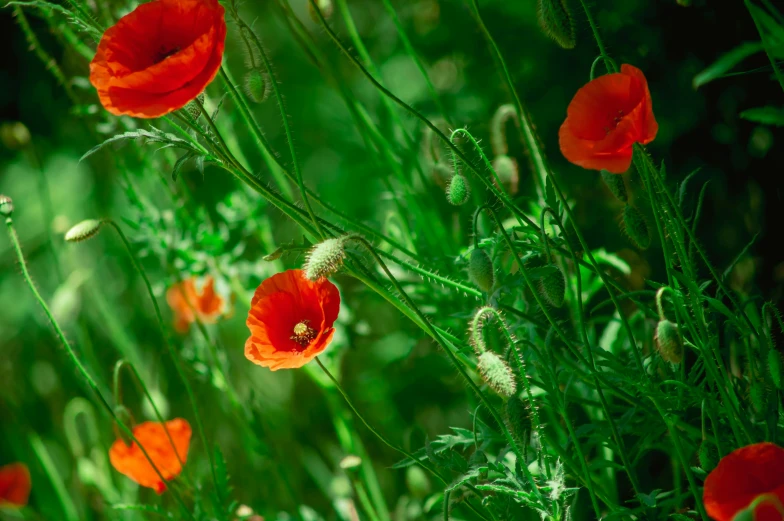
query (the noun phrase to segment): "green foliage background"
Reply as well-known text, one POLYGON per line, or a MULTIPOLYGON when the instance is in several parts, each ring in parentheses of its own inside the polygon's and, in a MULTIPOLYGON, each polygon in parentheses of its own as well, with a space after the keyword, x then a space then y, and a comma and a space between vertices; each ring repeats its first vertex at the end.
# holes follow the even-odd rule
MULTIPOLYGON (((0 149, 0 192, 14 198, 14 218, 33 278, 101 388, 110 395, 113 364, 122 356, 136 364, 167 417, 193 418, 189 402, 168 355, 146 291, 119 238, 109 229, 84 244, 64 244, 63 233, 82 219, 109 217, 121 224, 141 257, 169 326, 172 319, 163 297, 166 287, 189 275, 214 274, 223 292, 234 294, 234 314, 208 330, 219 351, 218 361, 195 327, 187 336, 168 332, 183 358, 207 426, 207 437, 223 451, 235 499, 271 519, 293 515, 301 504, 300 515, 333 519, 347 508, 352 474, 338 467, 344 456, 356 453, 376 472, 379 493, 396 520, 440 517, 436 484, 414 485, 416 472, 390 469, 401 457, 378 441, 351 413, 336 390, 312 364, 303 370, 271 372, 248 363, 243 356, 249 295, 260 281, 283 268, 301 266, 301 250, 268 263, 261 258, 278 245, 303 241, 296 226, 218 168, 208 165, 202 174, 191 162, 172 180, 173 157, 150 146, 109 147, 80 163, 82 154, 120 130, 115 119, 105 117, 86 78, 88 62, 63 41, 60 21, 26 10, 37 44, 66 76, 75 104, 35 54, 7 7, 2 12, 2 30, 10 38, 0 78, 0 109, 5 121, 23 121, 32 135, 30 147, 0 149), (223 366, 234 391, 228 391, 215 365, 223 366)), ((781 128, 741 120, 740 111, 782 101, 764 53, 754 55, 734 70, 748 72, 693 89, 694 77, 739 42, 760 38, 743 4, 715 6, 700 2, 595 1, 595 19, 615 60, 642 68, 648 78, 660 131, 649 151, 665 163, 671 180, 679 181, 696 168, 702 169, 688 189, 683 211, 694 209, 700 184, 711 181, 699 232, 716 267, 726 268, 756 233, 760 236, 731 276, 732 289, 758 299, 780 299, 784 270, 780 251, 781 183, 776 173, 784 163, 781 128)), ((114 436, 108 416, 87 402, 98 426, 95 438, 78 422, 78 439, 88 440, 81 450, 65 435, 79 398, 90 394, 69 364, 22 278, 9 242, 0 238, 0 462, 29 461, 33 475, 32 507, 45 519, 140 519, 105 507, 112 489, 127 502, 159 503, 153 492, 137 488, 100 462, 114 436)), ((326 360, 372 426, 413 450, 453 427, 470 429, 477 402, 434 344, 395 309, 352 277, 338 275, 343 304, 337 333, 326 360)), ((604 188, 598 175, 566 163, 558 151, 557 132, 572 94, 587 81, 597 51, 583 14, 575 7, 579 43, 574 51, 562 50, 539 31, 534 1, 480 2, 484 18, 506 58, 519 93, 531 115, 549 159, 567 193, 588 243, 629 262, 630 274, 613 274, 627 290, 645 289, 645 279, 666 280, 660 245, 638 252, 619 229, 621 206, 604 188)), ((306 184, 342 213, 407 242, 394 202, 403 196, 386 184, 391 169, 366 144, 337 90, 308 58, 274 3, 246 2, 241 9, 269 50, 286 103, 306 184)), ((402 25, 429 71, 453 125, 465 125, 489 149, 489 122, 497 107, 512 100, 466 4, 457 0, 394 0, 402 25)), ((431 118, 438 111, 379 0, 350 1, 352 17, 389 90, 431 118)), ((455 209, 446 204, 442 188, 433 182, 419 193, 432 212, 410 222, 415 242, 431 233, 440 238, 439 247, 422 253, 425 268, 464 273, 473 209, 484 201, 484 189, 474 180, 472 205, 455 209)), ((351 94, 385 133, 394 128, 378 92, 349 63, 308 15, 304 0, 288 2, 351 94)), ((461 339, 478 301, 424 285, 415 274, 396 272, 427 313, 461 339)), ((636 462, 643 491, 673 488, 666 452, 652 442, 636 462)), ((220 124, 260 177, 270 179, 249 133, 228 100, 220 124)), ((288 147, 274 98, 253 108, 269 141, 289 165, 288 147)), ((511 129, 510 153, 521 165, 520 199, 525 209, 536 194, 524 151, 511 129)), ((243 75, 245 57, 232 25, 224 61, 237 79, 243 75)), ((195 434, 187 470, 202 481, 209 473, 207 453, 195 434)), ((126 380, 126 403, 138 420, 152 418, 152 410, 126 380)), ((652 217, 639 180, 629 177, 630 188, 651 223, 652 217)), ((423 139, 421 124, 396 110, 417 144, 423 139)), ((574 519, 591 519, 590 505, 581 491, 574 519)), ((345 43, 349 38, 338 12, 330 22, 345 43)), ((214 107, 224 93, 217 85, 209 89, 208 105, 214 107)), ((629 499, 628 484, 620 477, 620 496, 629 499)), ((128 10, 113 0, 109 5, 119 14, 128 10)), ((418 155, 411 153, 400 161, 409 166, 418 155)), ((695 461, 696 444, 689 444, 690 458, 695 461)), ((493 230, 482 222, 483 236, 493 230)))

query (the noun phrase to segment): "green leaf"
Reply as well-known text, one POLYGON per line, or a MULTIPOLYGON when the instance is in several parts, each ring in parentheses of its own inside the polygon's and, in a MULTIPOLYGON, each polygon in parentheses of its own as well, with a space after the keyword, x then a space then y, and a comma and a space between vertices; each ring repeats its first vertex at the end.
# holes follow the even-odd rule
POLYGON ((763 50, 763 46, 762 42, 745 42, 719 57, 716 61, 694 77, 692 86, 696 89, 718 78, 722 77, 738 64, 746 58, 763 50))
MULTIPOLYGON (((453 434, 439 435, 434 441, 429 443, 423 448, 415 452, 413 455, 419 459, 426 458, 433 460, 438 455, 446 451, 453 452, 453 449, 461 450, 475 443, 473 431, 461 428, 452 427, 453 434)), ((405 459, 393 465, 392 468, 404 468, 416 463, 409 458, 405 459)))
POLYGON ((778 58, 784 58, 784 27, 772 16, 766 11, 753 3, 749 0, 746 0, 746 5, 750 13, 756 24, 763 42, 766 48, 766 52, 770 55, 771 59, 778 58))
POLYGON ((190 142, 164 132, 151 126, 151 130, 143 130, 129 131, 109 138, 91 149, 81 157, 80 162, 84 160, 108 145, 117 142, 121 142, 129 140, 143 139, 150 143, 162 143, 169 147, 179 148, 195 152, 197 151, 190 142))
POLYGON ((765 106, 765 107, 752 108, 741 112, 740 117, 749 121, 768 125, 772 125, 780 127, 784 125, 784 107, 765 106))

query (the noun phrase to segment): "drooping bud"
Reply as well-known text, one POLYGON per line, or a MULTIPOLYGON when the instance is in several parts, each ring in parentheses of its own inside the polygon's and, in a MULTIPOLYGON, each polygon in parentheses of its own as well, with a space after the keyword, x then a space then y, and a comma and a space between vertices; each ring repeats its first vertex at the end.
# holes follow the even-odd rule
POLYGON ((31 137, 29 130, 22 122, 4 122, 0 127, 0 140, 6 148, 13 150, 20 150, 24 148, 29 144, 31 137))
POLYGON ((677 325, 668 320, 664 319, 659 321, 654 336, 654 341, 661 357, 666 361, 675 364, 679 364, 683 358, 683 343, 677 325))
POLYGON ((272 85, 271 87, 270 79, 266 73, 257 68, 253 68, 246 73, 244 83, 245 91, 248 97, 255 103, 261 103, 267 99, 271 91, 272 85))
POLYGON ((565 276, 560 266, 554 264, 550 266, 554 269, 538 281, 538 292, 547 303, 552 306, 558 308, 562 307, 565 299, 566 281, 565 276))
POLYGON ((490 124, 490 136, 492 149, 495 156, 508 155, 508 145, 506 135, 506 125, 509 119, 517 117, 516 107, 510 104, 506 104, 500 106, 495 112, 490 124))
POLYGON ((782 386, 782 365, 781 356, 775 348, 769 350, 767 358, 769 372, 772 380, 776 388, 780 390, 784 390, 782 386))
POLYGON ((485 381, 494 391, 500 395, 508 398, 514 394, 516 390, 516 384, 512 370, 498 355, 491 351, 484 351, 478 358, 477 368, 485 381))
POLYGON ((701 469, 708 473, 714 469, 718 463, 717 451, 715 445, 707 440, 703 440, 700 445, 698 451, 698 458, 701 469))
POLYGON ((71 228, 65 235, 65 242, 81 242, 89 239, 98 234, 103 224, 101 220, 89 219, 79 223, 71 228))
MULTIPOLYGON (((325 20, 327 20, 332 16, 333 10, 333 5, 332 0, 315 0, 315 3, 325 20)), ((320 23, 320 21, 313 4, 310 0, 305 0, 308 5, 309 14, 312 20, 316 23, 320 23)))
POLYGON ((627 204, 624 209, 623 218, 623 224, 625 233, 636 246, 641 249, 646 249, 650 246, 651 238, 649 228, 642 213, 636 208, 627 204))
POLYGON ((345 245, 347 238, 346 236, 324 240, 317 244, 310 250, 304 266, 304 273, 306 278, 311 281, 316 281, 330 276, 337 272, 342 266, 345 258, 345 245))
POLYGON ((516 160, 504 154, 495 157, 492 163, 495 170, 503 186, 497 187, 500 189, 506 187, 510 195, 516 194, 519 182, 519 170, 516 160))
POLYGON ((565 49, 573 49, 576 44, 576 35, 574 21, 567 4, 567 0, 538 0, 538 15, 539 23, 545 34, 565 49))
POLYGON ((201 114, 201 110, 200 105, 204 106, 203 105, 205 101, 205 97, 204 93, 201 93, 193 100, 186 104, 185 109, 191 117, 192 119, 197 120, 201 114))
POLYGON ((601 177, 605 185, 614 196, 620 201, 626 203, 628 202, 628 195, 622 174, 614 174, 605 170, 601 170, 601 177))
POLYGON ((530 441, 532 426, 531 414, 528 407, 519 397, 513 396, 506 402, 504 411, 505 421, 509 430, 516 439, 523 445, 527 445, 530 441))
POLYGON ((358 456, 351 454, 346 456, 340 461, 339 465, 342 469, 347 470, 352 470, 358 468, 362 463, 362 459, 358 456))
POLYGON ((495 280, 493 264, 489 255, 482 249, 476 248, 472 250, 469 262, 469 279, 484 292, 490 292, 494 285, 495 280))
POLYGON ((13 213, 14 209, 13 200, 9 197, 0 193, 0 216, 7 217, 11 217, 13 213))
POLYGON ((447 199, 450 204, 458 206, 465 204, 468 200, 470 193, 470 188, 467 179, 462 175, 458 173, 453 176, 447 188, 447 199))

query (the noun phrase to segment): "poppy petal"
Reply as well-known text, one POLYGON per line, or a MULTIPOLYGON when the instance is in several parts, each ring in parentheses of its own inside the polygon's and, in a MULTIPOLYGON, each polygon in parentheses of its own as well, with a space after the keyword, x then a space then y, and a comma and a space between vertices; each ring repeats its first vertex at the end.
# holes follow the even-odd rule
POLYGON ((28 467, 22 463, 13 463, 0 467, 0 507, 20 508, 27 505, 31 488, 31 479, 28 467))

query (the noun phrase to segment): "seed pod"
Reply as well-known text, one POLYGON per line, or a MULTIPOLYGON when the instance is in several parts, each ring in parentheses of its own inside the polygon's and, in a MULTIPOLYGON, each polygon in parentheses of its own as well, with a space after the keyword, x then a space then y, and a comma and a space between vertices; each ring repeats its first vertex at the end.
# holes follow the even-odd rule
POLYGON ((447 199, 450 204, 458 206, 462 205, 467 202, 470 194, 470 188, 468 182, 464 176, 460 174, 455 174, 452 179, 447 188, 447 199))
MULTIPOLYGON (((519 180, 519 171, 517 163, 514 159, 506 155, 498 155, 493 161, 493 167, 497 174, 503 186, 498 186, 499 189, 506 187, 511 195, 513 195, 517 192, 519 180)), ((497 185, 495 178, 493 182, 497 185)))
POLYGON ((700 445, 698 451, 698 459, 700 464, 700 468, 706 472, 712 471, 718 463, 717 451, 715 445, 706 440, 703 440, 700 445))
POLYGON ((642 213, 636 208, 627 204, 624 209, 623 220, 624 231, 631 241, 639 248, 644 250, 650 246, 651 238, 649 228, 642 213))
MULTIPOLYGON (((315 3, 325 20, 327 20, 332 16, 333 10, 333 5, 332 0, 315 0, 315 3)), ((320 23, 319 18, 314 8, 314 5, 308 0, 304 0, 307 2, 309 14, 312 20, 316 23, 320 23)))
POLYGON ((328 277, 334 274, 342 267, 345 256, 345 247, 346 237, 339 237, 325 240, 315 245, 310 251, 304 266, 304 274, 307 279, 314 282, 322 278, 328 277))
POLYGON ((565 276, 560 266, 552 264, 554 270, 538 280, 538 291, 542 298, 550 305, 554 307, 559 308, 563 306, 565 298, 566 282, 565 276))
POLYGON ((199 105, 204 105, 205 97, 204 93, 201 93, 193 100, 186 104, 185 109, 193 119, 198 119, 201 114, 201 109, 199 105))
POLYGON ((545 34, 565 49, 573 49, 576 44, 576 34, 573 18, 567 4, 567 0, 539 0, 538 5, 538 17, 540 25, 545 34))
POLYGON ((776 349, 770 349, 768 352, 768 367, 771 378, 776 388, 780 390, 784 390, 782 386, 782 365, 781 356, 776 349))
POLYGON ((484 292, 490 292, 494 285, 494 270, 492 261, 488 254, 483 249, 475 248, 471 254, 469 262, 469 279, 484 292))
POLYGON ((601 177, 605 185, 614 196, 620 201, 626 203, 628 202, 628 195, 622 174, 615 174, 611 173, 606 170, 601 170, 601 177))
POLYGON ((507 398, 513 396, 516 390, 516 383, 511 368, 497 355, 491 351, 485 351, 479 356, 478 361, 477 368, 485 381, 496 393, 507 398))
POLYGON ((532 424, 530 412, 528 407, 520 398, 513 396, 506 402, 504 412, 506 424, 512 434, 521 444, 526 445, 530 442, 532 424))
POLYGON ((103 224, 101 221, 93 219, 89 219, 79 223, 71 228, 65 235, 65 241, 70 242, 81 242, 89 239, 98 234, 103 224))
POLYGON ((655 343, 661 357, 666 361, 675 364, 679 364, 683 358, 683 343, 677 325, 665 319, 666 320, 660 320, 657 326, 654 338, 655 343))
POLYGON ((0 193, 0 216, 6 217, 10 217, 13 213, 14 209, 13 200, 9 197, 0 193))
POLYGON ((245 76, 245 91, 248 97, 255 103, 261 103, 267 99, 271 90, 271 85, 268 77, 266 73, 257 68, 254 68, 247 72, 245 76))

